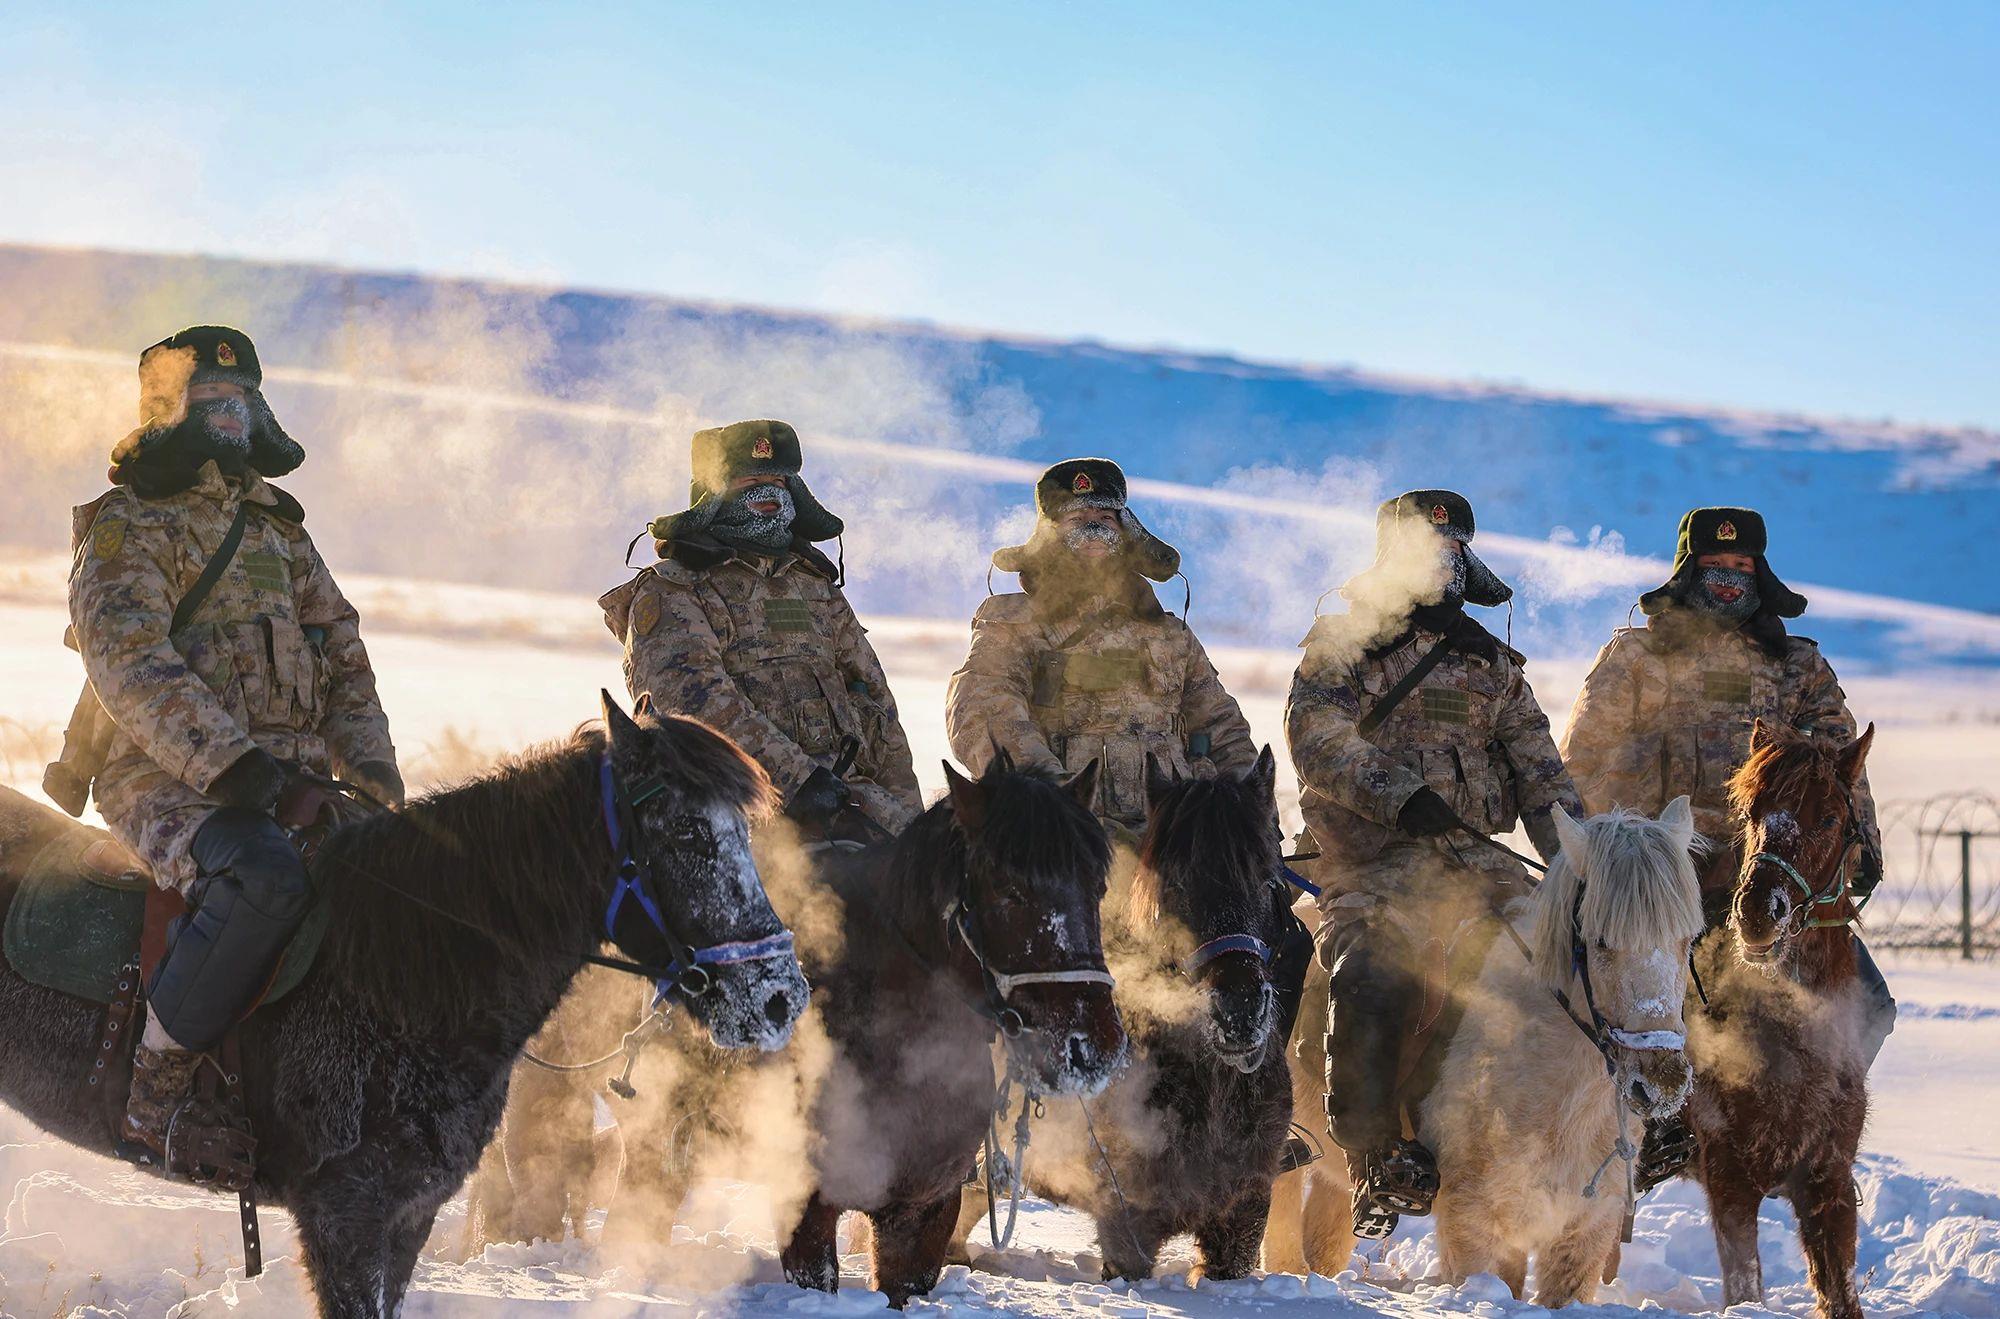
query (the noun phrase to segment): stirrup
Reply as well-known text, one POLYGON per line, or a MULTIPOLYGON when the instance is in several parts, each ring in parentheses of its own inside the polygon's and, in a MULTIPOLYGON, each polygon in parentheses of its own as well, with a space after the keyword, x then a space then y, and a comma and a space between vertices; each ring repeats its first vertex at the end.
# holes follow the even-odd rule
POLYGON ((1698 1152, 1697 1139, 1683 1112, 1676 1112, 1666 1118, 1647 1120, 1634 1172, 1635 1192, 1642 1194, 1679 1175, 1689 1166, 1698 1152))
POLYGON ((1378 1206, 1365 1181, 1355 1183, 1352 1192, 1352 1228, 1356 1239, 1368 1241, 1383 1241, 1393 1234, 1400 1220, 1397 1213, 1378 1206))
POLYGON ((1303 1137, 1295 1133, 1288 1137, 1280 1152, 1278 1167, 1279 1175, 1299 1170, 1309 1166, 1323 1157, 1319 1151, 1303 1137))
POLYGON ((199 1187, 236 1193, 246 1190, 254 1183, 256 1139, 234 1103, 214 1103, 192 1095, 183 1099, 169 1119, 160 1166, 171 1176, 178 1176, 199 1187))
POLYGON ((1401 1214, 1428 1215, 1441 1185, 1434 1157, 1427 1148, 1415 1141, 1402 1138, 1386 1150, 1371 1151, 1366 1155, 1364 1184, 1375 1208, 1401 1214))

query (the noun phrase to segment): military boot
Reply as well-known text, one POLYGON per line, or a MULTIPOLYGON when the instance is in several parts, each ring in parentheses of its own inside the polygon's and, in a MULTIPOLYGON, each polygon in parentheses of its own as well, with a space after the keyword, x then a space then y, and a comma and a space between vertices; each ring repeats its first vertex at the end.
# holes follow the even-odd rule
POLYGON ((142 1045, 135 1050, 130 1097, 119 1134, 126 1145, 145 1151, 146 1160, 196 1183, 234 1191, 248 1187, 254 1173, 254 1141, 241 1114, 234 1112, 232 1105, 207 1101, 193 1094, 195 1078, 208 1058, 199 1052, 177 1048, 152 1048, 142 1045))

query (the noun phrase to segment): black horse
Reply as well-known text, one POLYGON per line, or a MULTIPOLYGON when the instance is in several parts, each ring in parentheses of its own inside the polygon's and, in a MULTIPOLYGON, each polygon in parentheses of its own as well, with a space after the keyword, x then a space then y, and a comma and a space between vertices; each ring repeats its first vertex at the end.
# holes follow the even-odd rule
POLYGON ((1310 953, 1310 938, 1292 914, 1276 822, 1274 757, 1267 746, 1252 768, 1211 778, 1167 779, 1148 764, 1149 824, 1140 842, 1139 869, 1122 904, 1114 895, 1107 947, 1134 1046, 1133 1064, 1086 1111, 1083 1104, 1051 1103, 1046 1119, 1036 1123, 1025 1163, 1026 1182, 1038 1194, 1084 1210, 1094 1219, 1106 1278, 1148 1278, 1167 1239, 1192 1232, 1205 1277, 1240 1278, 1255 1268, 1279 1161, 1289 1135, 1293 1101, 1286 1049, 1299 972, 1310 953))
MULTIPOLYGON (((588 726, 563 743, 534 751, 487 776, 334 832, 314 859, 315 880, 329 889, 330 923, 318 960, 297 991, 249 1018, 240 1030, 248 1110, 259 1139, 257 1190, 293 1213, 322 1316, 377 1316, 397 1311, 436 1211, 473 1169, 500 1116, 513 1061, 606 935, 634 962, 672 975, 689 1010, 721 1045, 778 1048, 806 1003, 807 987, 749 857, 747 820, 769 810, 769 781, 733 744, 695 721, 644 715, 636 723, 604 696, 605 727, 588 726)), ((0 961, 0 1098, 50 1132, 92 1150, 109 1145, 102 1100, 85 1086, 103 1008, 30 982, 0 961)), ((0 916, 40 844, 76 825, 16 795, 0 805, 0 916)))
POLYGON ((934 1286, 944 1262, 966 1177, 994 1107, 993 1041, 1004 1035, 1010 1067, 1025 1084, 1044 1094, 1077 1095, 1100 1091, 1126 1059, 1127 1044, 1102 958, 1100 914, 1111 852, 1103 830, 1088 809, 1097 776, 1095 763, 1065 784, 1014 769, 1003 754, 975 783, 946 767, 951 792, 910 826, 895 844, 829 860, 824 875, 843 902, 839 949, 823 964, 808 946, 803 953, 835 1057, 811 1104, 811 1194, 781 1253, 786 1275, 803 1286, 832 1291, 839 1282, 834 1228, 843 1209, 863 1210, 874 1225, 871 1282, 897 1307, 934 1286))

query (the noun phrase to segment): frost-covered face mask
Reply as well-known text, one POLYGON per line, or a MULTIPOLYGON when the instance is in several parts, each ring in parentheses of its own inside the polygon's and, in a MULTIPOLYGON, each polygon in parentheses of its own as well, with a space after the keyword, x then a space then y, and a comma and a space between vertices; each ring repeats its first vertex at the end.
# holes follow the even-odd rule
POLYGON ((1742 623, 1754 614, 1761 603, 1754 573, 1737 569, 1702 566, 1696 578, 1689 603, 1695 608, 1723 620, 1742 623))
POLYGON ((792 496, 786 484, 774 481, 751 486, 735 492, 718 507, 713 526, 715 533, 723 538, 752 548, 776 552, 789 548, 796 511, 792 496), (775 505, 775 510, 752 508, 753 503, 775 505))
POLYGON ((1443 552, 1442 593, 1440 603, 1448 607, 1461 605, 1464 601, 1469 568, 1466 556, 1458 542, 1450 540, 1443 552))
POLYGON ((1085 554, 1093 547, 1101 547, 1106 554, 1116 553, 1122 544, 1122 535, 1118 527, 1097 522, 1090 522, 1070 528, 1064 534, 1065 545, 1074 553, 1085 554))
POLYGON ((218 458, 231 457, 240 460, 248 456, 251 446, 253 421, 247 400, 241 397, 226 397, 201 401, 190 404, 188 420, 198 435, 200 443, 218 458))

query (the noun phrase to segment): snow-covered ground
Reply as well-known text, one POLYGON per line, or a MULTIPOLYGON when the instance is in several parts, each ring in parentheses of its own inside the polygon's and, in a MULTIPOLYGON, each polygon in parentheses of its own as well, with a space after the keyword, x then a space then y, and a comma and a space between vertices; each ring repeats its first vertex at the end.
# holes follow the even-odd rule
MULTIPOLYGON (((1877 1069, 1875 1110, 1861 1170, 1864 1301, 1870 1313, 2000 1316, 2000 1111, 1978 1096, 2000 1076, 2000 966, 1932 963, 1890 967, 1906 1014, 1877 1069)), ((256 1282, 242 1279, 232 1202, 177 1188, 43 1138, 20 1119, 0 1109, 0 1271, 0 1315, 291 1316, 308 1311, 308 1293, 282 1213, 265 1210, 267 1272, 256 1282)), ((408 1312, 416 1315, 608 1317, 666 1312, 850 1314, 884 1308, 884 1298, 866 1290, 861 1256, 848 1256, 839 1299, 804 1293, 783 1283, 775 1261, 772 1223, 756 1187, 713 1183, 685 1207, 671 1241, 645 1257, 607 1258, 584 1242, 494 1248, 463 1266, 432 1257, 420 1264, 408 1312)), ((1030 1202, 1012 1250, 997 1254, 974 1247, 975 1270, 950 1269, 939 1291, 913 1311, 1136 1318, 1147 1316, 1460 1313, 1487 1319, 1543 1313, 1511 1299, 1497 1280, 1480 1278, 1454 1290, 1424 1282, 1437 1263, 1427 1221, 1415 1223, 1338 1278, 1273 1276, 1254 1281, 1189 1286, 1186 1242, 1170 1248, 1157 1279, 1134 1288, 1101 1284, 1090 1226, 1078 1214, 1030 1202)), ((1631 1313, 1630 1306, 1701 1312, 1719 1307, 1718 1268, 1700 1190, 1677 1182, 1643 1200, 1620 1280, 1589 1313, 1631 1313)), ((1789 1208, 1768 1203, 1762 1233, 1769 1312, 1800 1316, 1812 1308, 1789 1208)), ((455 1204, 440 1221, 433 1245, 442 1249, 456 1238, 462 1210, 455 1204)))
MULTIPOLYGON (((2000 965, 1939 960, 1899 960, 1888 967, 1904 1015, 1876 1070, 1877 1093, 1862 1172, 1866 1301, 1871 1312, 2000 1315, 2000 1115, 1987 1087, 2000 1084, 2000 965)), ((71 1314, 296 1316, 310 1307, 283 1214, 266 1210, 268 1273, 255 1283, 242 1281, 232 1203, 179 1189, 57 1144, 0 1108, 0 1314, 14 1319, 71 1314)), ((418 779, 463 772, 494 753, 560 734, 593 714, 599 686, 621 689, 616 650, 586 598, 358 576, 347 583, 362 608, 397 738, 418 779)), ((756 1187, 711 1185, 683 1213, 673 1241, 646 1259, 606 1259, 584 1243, 494 1249, 465 1266, 429 1259, 419 1267, 410 1314, 619 1316, 663 1311, 841 1314, 882 1308, 884 1299, 863 1289, 859 1256, 848 1259, 847 1290, 835 1301, 784 1285, 773 1258, 773 1228, 756 1187)), ((1535 1313, 1484 1278, 1452 1292, 1423 1283, 1436 1258, 1423 1222, 1341 1279, 1288 1277, 1188 1287, 1186 1247, 1170 1253, 1158 1280, 1133 1289, 1101 1285, 1088 1223, 1068 1212, 1031 1204, 1014 1250, 950 1272, 927 1310, 1065 1316, 1466 1313, 1489 1319, 1535 1313)), ((1862 679, 1848 685, 1858 713, 1884 726, 1872 768, 1881 796, 1917 796, 1991 781, 2000 757, 2000 693, 1974 676, 1941 674, 1862 679)), ((74 696, 80 666, 62 647, 61 559, 0 561, 0 779, 31 789, 74 696)), ((1614 1304, 1698 1311, 1719 1305, 1716 1262, 1698 1190, 1676 1184, 1645 1201, 1614 1304)), ((939 787, 944 680, 964 652, 963 622, 871 619, 928 785, 939 787)), ((1282 650, 1219 650, 1217 660, 1260 736, 1281 742, 1280 710, 1294 655, 1282 650)), ((1801 1315, 1811 1308, 1788 1209, 1772 1203, 1762 1236, 1773 1311, 1801 1315)), ((1559 726, 1587 656, 1536 663, 1537 690, 1559 726)), ((440 1224, 436 1244, 449 1243, 458 1226, 456 1205, 440 1224)))

